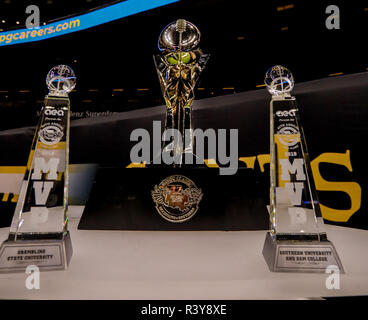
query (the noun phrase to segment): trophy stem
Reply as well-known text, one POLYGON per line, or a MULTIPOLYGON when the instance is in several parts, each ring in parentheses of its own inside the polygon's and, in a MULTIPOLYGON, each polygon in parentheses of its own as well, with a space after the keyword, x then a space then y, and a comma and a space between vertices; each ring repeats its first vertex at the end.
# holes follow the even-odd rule
POLYGON ((173 110, 168 107, 166 119, 165 130, 176 129, 180 136, 173 140, 175 141, 163 142, 162 148, 166 151, 171 151, 174 153, 174 157, 180 160, 176 162, 180 167, 183 163, 183 157, 185 153, 193 153, 193 144, 194 146, 191 124, 191 108, 178 106, 177 112, 173 114, 173 110))

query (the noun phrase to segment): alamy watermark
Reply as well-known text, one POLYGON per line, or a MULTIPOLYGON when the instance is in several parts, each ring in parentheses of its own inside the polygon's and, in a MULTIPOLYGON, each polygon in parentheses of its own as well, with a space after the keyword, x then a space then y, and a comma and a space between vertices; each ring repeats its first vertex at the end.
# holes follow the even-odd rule
POLYGON ((330 290, 339 290, 340 288, 340 269, 335 265, 330 265, 326 268, 325 273, 330 274, 327 278, 325 282, 326 288, 330 290))
POLYGON ((38 267, 35 265, 28 265, 25 272, 27 274, 29 274, 30 275, 26 278, 25 285, 28 290, 39 290, 40 288, 40 272, 39 267, 38 267))
POLYGON ((184 133, 184 139, 179 130, 173 129, 166 129, 162 134, 161 129, 161 121, 153 121, 153 130, 152 139, 148 130, 142 128, 138 128, 132 131, 130 137, 130 141, 139 141, 132 148, 130 154, 130 159, 132 163, 147 163, 172 165, 173 164, 204 164, 205 155, 205 151, 207 151, 207 158, 212 159, 221 165, 219 169, 221 175, 232 175, 236 173, 238 169, 238 129, 208 129, 204 131, 201 129, 186 129, 184 133), (193 151, 180 153, 172 152, 174 147, 180 150, 186 150, 191 149, 191 141, 195 141, 193 151), (154 157, 151 157, 151 139, 152 141, 153 153, 154 157), (162 144, 167 142, 167 147, 162 148, 162 144), (207 150, 205 148, 205 140, 207 140, 207 150))
POLYGON ((38 6, 36 5, 30 5, 26 7, 26 11, 24 11, 28 14, 30 14, 27 18, 25 24, 27 29, 32 29, 36 28, 36 29, 40 27, 40 10, 38 6))
POLYGON ((326 7, 325 13, 330 15, 326 18, 325 24, 327 29, 329 30, 336 29, 340 29, 340 10, 338 6, 336 5, 330 5, 326 7))

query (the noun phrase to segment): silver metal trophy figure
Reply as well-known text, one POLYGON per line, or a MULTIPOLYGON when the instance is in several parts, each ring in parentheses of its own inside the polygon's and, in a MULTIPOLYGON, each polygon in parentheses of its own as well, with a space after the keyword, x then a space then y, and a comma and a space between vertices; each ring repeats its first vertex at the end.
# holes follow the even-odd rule
POLYGON ((206 64, 209 58, 209 54, 203 54, 201 50, 198 48, 200 40, 200 32, 196 26, 182 18, 165 27, 159 37, 159 47, 161 54, 154 56, 155 65, 159 78, 162 91, 167 108, 166 113, 166 129, 176 129, 181 136, 181 139, 175 139, 164 144, 163 147, 163 152, 171 152, 175 161, 174 166, 183 164, 183 157, 184 153, 189 153, 193 154, 193 139, 191 130, 191 108, 194 97, 194 90, 200 75, 206 64))
POLYGON ((280 272, 324 272, 328 266, 335 265, 343 273, 343 268, 332 242, 328 241, 321 212, 311 169, 309 157, 303 130, 300 122, 296 100, 290 93, 294 86, 294 80, 292 74, 287 68, 277 65, 268 70, 265 77, 265 83, 272 96, 270 108, 270 231, 266 237, 263 254, 271 271, 280 272))
POLYGON ((68 95, 74 88, 76 84, 76 78, 72 69, 65 65, 58 65, 51 69, 47 76, 46 82, 50 93, 45 98, 45 102, 34 137, 24 177, 10 229, 8 240, 3 243, 0 250, 0 272, 9 272, 24 271, 28 265, 36 265, 42 270, 66 269, 72 255, 72 247, 69 233, 67 229, 68 187, 69 132, 70 124, 70 103, 68 95))

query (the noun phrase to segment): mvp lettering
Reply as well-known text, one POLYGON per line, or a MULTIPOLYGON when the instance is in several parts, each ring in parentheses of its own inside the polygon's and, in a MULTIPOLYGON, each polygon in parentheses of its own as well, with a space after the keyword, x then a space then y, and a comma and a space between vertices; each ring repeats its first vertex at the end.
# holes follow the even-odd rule
POLYGON ((56 158, 51 158, 47 161, 43 158, 34 158, 34 168, 33 173, 31 177, 34 193, 35 199, 35 203, 33 203, 37 206, 45 206, 49 197, 51 191, 54 186, 56 180, 58 175, 57 170, 60 159, 56 158))

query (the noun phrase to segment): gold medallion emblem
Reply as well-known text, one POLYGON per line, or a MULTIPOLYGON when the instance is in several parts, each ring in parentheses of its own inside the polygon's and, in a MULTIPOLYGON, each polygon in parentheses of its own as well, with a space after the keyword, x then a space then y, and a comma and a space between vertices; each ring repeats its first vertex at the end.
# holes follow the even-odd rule
POLYGON ((171 222, 183 222, 188 220, 194 216, 197 211, 203 195, 201 189, 197 188, 193 181, 186 177, 181 175, 173 175, 162 180, 160 184, 155 186, 152 195, 153 201, 155 202, 158 213, 165 219, 171 222))

